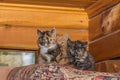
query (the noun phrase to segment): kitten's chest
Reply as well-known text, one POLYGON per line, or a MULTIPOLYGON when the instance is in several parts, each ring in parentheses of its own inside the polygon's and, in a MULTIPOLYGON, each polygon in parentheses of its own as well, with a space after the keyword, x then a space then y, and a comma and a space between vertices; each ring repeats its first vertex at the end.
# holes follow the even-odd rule
POLYGON ((40 51, 41 53, 42 54, 46 54, 48 52, 48 48, 42 47, 40 51))

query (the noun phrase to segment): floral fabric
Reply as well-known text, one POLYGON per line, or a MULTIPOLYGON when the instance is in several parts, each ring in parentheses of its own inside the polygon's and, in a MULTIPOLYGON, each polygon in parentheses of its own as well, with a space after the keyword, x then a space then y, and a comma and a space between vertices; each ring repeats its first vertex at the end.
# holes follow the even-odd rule
POLYGON ((7 80, 120 80, 120 75, 116 73, 105 73, 89 71, 85 71, 74 69, 70 67, 66 66, 62 66, 55 64, 46 64, 42 65, 36 64, 37 65, 33 65, 22 67, 18 67, 13 69, 9 74, 7 78, 7 80))

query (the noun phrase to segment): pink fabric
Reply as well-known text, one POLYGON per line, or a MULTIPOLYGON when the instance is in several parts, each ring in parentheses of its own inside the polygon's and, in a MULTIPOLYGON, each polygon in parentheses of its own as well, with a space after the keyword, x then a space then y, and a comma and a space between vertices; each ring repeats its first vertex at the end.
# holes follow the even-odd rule
POLYGON ((35 65, 31 65, 22 67, 17 67, 12 70, 11 71, 8 76, 7 79, 8 80, 120 80, 120 75, 116 73, 111 73, 97 72, 93 71, 79 70, 72 68, 68 66, 63 66, 56 64, 46 64, 42 65, 38 64, 33 64, 35 65))
POLYGON ((14 67, 0 67, 0 80, 7 80, 6 77, 7 79, 8 74, 14 67))

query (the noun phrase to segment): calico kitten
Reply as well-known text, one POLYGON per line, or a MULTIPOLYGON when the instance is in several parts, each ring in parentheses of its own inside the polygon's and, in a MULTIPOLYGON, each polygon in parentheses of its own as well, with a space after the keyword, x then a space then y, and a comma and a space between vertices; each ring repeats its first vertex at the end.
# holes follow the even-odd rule
POLYGON ((56 29, 54 28, 52 30, 49 31, 43 31, 42 33, 40 30, 37 30, 37 34, 38 34, 38 44, 40 48, 40 55, 42 57, 40 62, 42 62, 42 61, 45 62, 45 59, 47 62, 51 62, 52 58, 54 57, 52 55, 48 53, 49 50, 55 49, 57 45, 56 45, 56 29), (44 60, 44 61, 43 60, 44 60))
POLYGON ((71 64, 74 64, 74 67, 81 70, 94 70, 94 62, 95 62, 93 57, 88 51, 87 53, 86 46, 87 48, 87 43, 86 42, 76 41, 71 41, 69 38, 68 43, 68 51, 67 49, 68 54, 71 64))

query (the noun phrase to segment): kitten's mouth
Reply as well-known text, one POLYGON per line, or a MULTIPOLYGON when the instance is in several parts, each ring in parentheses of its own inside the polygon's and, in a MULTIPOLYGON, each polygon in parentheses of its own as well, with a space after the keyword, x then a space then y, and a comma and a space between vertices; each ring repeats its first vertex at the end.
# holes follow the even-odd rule
POLYGON ((50 45, 45 45, 45 47, 50 47, 50 45))
POLYGON ((58 46, 63 47, 65 45, 60 45, 58 46))

